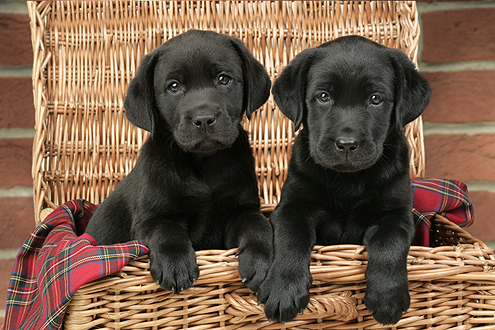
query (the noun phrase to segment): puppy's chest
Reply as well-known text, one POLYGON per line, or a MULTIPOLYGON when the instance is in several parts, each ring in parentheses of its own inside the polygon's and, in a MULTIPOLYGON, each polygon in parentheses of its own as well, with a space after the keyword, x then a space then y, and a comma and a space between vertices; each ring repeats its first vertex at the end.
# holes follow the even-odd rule
POLYGON ((213 214, 218 213, 214 210, 222 210, 221 206, 226 203, 225 192, 214 185, 212 185, 200 180, 194 180, 193 184, 183 184, 178 191, 171 197, 174 203, 175 209, 180 213, 188 214, 192 216, 207 218, 213 216, 213 214))
POLYGON ((228 188, 222 185, 195 179, 193 184, 186 184, 172 197, 174 206, 174 212, 178 213, 181 224, 186 228, 195 249, 208 248, 223 248, 223 234, 229 217, 232 213, 232 209, 236 205, 235 196, 230 192, 228 188))
POLYGON ((373 192, 367 193, 363 191, 361 194, 340 194, 333 192, 323 196, 320 203, 321 210, 318 224, 316 228, 317 240, 317 244, 329 245, 334 244, 362 244, 364 233, 368 225, 376 215, 376 210, 381 208, 381 204, 373 192))
POLYGON ((326 211, 318 225, 316 228, 316 234, 317 240, 316 244, 321 245, 348 244, 362 244, 366 224, 367 216, 359 213, 349 213, 330 211, 326 211))
POLYGON ((349 214, 353 214, 361 212, 364 212, 374 205, 380 204, 379 192, 375 188, 363 183, 344 183, 346 182, 335 185, 330 185, 325 188, 327 189, 321 189, 321 192, 318 204, 324 208, 327 212, 344 216, 349 214))
POLYGON ((232 181, 228 175, 223 175, 220 171, 210 172, 211 173, 193 172, 179 178, 177 185, 177 193, 175 197, 176 201, 184 207, 188 204, 188 206, 196 205, 197 207, 202 206, 203 209, 207 209, 210 206, 214 206, 219 203, 225 203, 233 194, 232 192, 235 188, 228 183, 232 181))

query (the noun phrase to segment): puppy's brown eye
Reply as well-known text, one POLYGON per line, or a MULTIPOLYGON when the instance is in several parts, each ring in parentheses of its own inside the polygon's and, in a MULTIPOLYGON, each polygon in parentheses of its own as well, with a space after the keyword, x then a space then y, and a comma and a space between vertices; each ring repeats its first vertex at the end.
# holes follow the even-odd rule
POLYGON ((174 94, 179 93, 182 89, 181 85, 178 82, 174 81, 176 82, 172 82, 167 88, 170 93, 174 94))
POLYGON ((330 96, 329 94, 325 92, 320 92, 316 97, 317 100, 321 103, 328 103, 330 100, 330 96))
POLYGON ((226 86, 230 84, 232 80, 233 79, 224 74, 220 74, 218 78, 218 83, 223 86, 226 86))
POLYGON ((369 102, 372 105, 381 105, 379 104, 383 103, 383 99, 380 95, 376 94, 375 94, 371 96, 369 102))

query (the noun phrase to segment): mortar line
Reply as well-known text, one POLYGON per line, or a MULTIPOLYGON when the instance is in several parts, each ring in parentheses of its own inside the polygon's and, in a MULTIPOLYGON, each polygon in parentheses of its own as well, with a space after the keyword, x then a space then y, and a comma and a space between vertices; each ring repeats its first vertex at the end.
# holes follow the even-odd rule
POLYGON ((0 66, 0 77, 3 78, 32 78, 32 72, 33 66, 31 65, 14 65, 10 66, 0 66))
POLYGON ((0 197, 33 197, 33 187, 26 187, 16 186, 16 187, 8 189, 0 189, 0 197))
POLYGON ((13 0, 3 0, 1 1, 0 2, 0 13, 7 14, 29 14, 29 13, 27 5, 25 1, 13 0))
POLYGON ((463 181, 468 187, 469 192, 470 191, 487 191, 491 193, 495 193, 495 182, 485 181, 463 181))
MULTIPOLYGON (((20 249, 20 248, 16 249, 0 249, 0 260, 2 260, 15 259, 20 249)), ((34 227, 33 225, 33 229, 34 231, 34 227)))
POLYGON ((423 133, 425 136, 433 134, 463 134, 467 135, 488 134, 495 134, 495 121, 487 121, 485 122, 461 123, 440 123, 424 122, 423 127, 423 133))
POLYGON ((28 138, 34 138, 35 134, 35 130, 32 128, 0 128, 0 139, 7 139, 28 138))
POLYGON ((418 61, 418 67, 420 72, 448 72, 471 71, 486 71, 495 70, 495 61, 474 61, 458 62, 438 63, 434 63, 418 61))

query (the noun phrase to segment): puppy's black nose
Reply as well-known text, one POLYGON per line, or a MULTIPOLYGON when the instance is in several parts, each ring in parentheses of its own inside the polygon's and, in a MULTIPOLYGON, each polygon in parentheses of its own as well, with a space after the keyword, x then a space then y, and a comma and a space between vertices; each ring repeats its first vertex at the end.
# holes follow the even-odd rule
POLYGON ((212 114, 200 114, 193 117, 192 120, 193 125, 199 128, 203 128, 214 125, 216 121, 216 116, 212 114))
POLYGON ((345 151, 347 152, 352 151, 356 151, 356 150, 359 146, 359 142, 353 139, 338 139, 335 143, 336 146, 339 151, 345 151))

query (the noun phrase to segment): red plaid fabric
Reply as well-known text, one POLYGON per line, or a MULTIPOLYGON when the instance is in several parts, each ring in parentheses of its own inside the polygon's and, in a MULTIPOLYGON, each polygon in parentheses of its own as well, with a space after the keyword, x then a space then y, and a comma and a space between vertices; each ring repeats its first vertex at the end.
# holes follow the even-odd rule
POLYGON ((467 187, 464 183, 455 180, 441 179, 412 178, 413 202, 413 213, 416 229, 413 245, 424 246, 430 246, 430 241, 429 236, 431 225, 434 220, 434 215, 437 214, 444 216, 452 222, 462 227, 470 226, 474 220, 474 210, 471 201, 469 200, 467 187))
POLYGON ((84 231, 89 220, 93 214, 96 206, 88 202, 78 200, 66 203, 55 210, 31 235, 25 242, 16 258, 7 295, 6 313, 4 329, 37 329, 61 329, 63 317, 71 298, 81 285, 118 271, 129 262, 149 251, 141 241, 132 241, 125 244, 119 244, 108 246, 98 246, 92 237, 84 234, 80 236, 84 231))
MULTIPOLYGON (((126 243, 107 246, 97 246, 93 238, 83 233, 97 206, 85 201, 77 200, 66 203, 55 210, 31 235, 26 241, 17 256, 8 290, 7 305, 4 329, 61 329, 64 314, 72 296, 81 285, 118 271, 129 262, 149 251, 140 240, 126 243)), ((472 205, 468 198, 466 185, 461 182, 452 180, 420 179, 413 179, 412 186, 414 194, 414 207, 413 212, 416 223, 416 234, 413 244, 429 246, 429 230, 435 214, 440 214, 462 227, 473 223, 474 214, 472 205)))

